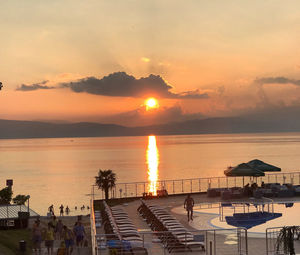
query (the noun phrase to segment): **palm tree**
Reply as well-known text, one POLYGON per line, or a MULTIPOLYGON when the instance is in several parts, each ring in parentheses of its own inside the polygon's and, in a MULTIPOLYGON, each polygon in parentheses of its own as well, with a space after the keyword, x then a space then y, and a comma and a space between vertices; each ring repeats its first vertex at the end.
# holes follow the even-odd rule
POLYGON ((276 251, 278 252, 282 246, 282 248, 284 252, 284 254, 294 255, 295 254, 294 241, 295 236, 299 236, 300 232, 300 227, 298 226, 286 226, 281 229, 277 238, 276 245, 276 251))
POLYGON ((103 190, 105 193, 105 200, 108 200, 109 196, 109 190, 115 187, 116 181, 116 175, 113 171, 109 169, 107 170, 103 170, 99 169, 98 176, 94 177, 96 178, 96 185, 97 185, 99 189, 103 190))
POLYGON ((29 200, 30 196, 28 195, 17 195, 14 199, 13 197, 13 202, 18 205, 24 205, 27 200, 29 200))

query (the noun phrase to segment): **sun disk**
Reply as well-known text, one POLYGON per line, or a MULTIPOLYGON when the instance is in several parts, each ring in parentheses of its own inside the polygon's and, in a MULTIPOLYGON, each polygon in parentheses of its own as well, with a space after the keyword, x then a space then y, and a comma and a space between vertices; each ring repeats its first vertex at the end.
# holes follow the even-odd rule
POLYGON ((154 98, 150 98, 148 99, 147 99, 145 103, 146 107, 146 110, 148 110, 152 108, 158 108, 159 106, 157 100, 154 98))

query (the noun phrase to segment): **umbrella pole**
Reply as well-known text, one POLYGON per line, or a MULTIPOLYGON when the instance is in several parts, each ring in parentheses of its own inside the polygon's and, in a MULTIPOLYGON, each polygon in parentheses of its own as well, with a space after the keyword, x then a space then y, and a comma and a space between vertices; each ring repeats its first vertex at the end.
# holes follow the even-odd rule
POLYGON ((243 178, 243 188, 245 186, 244 183, 244 175, 243 178))

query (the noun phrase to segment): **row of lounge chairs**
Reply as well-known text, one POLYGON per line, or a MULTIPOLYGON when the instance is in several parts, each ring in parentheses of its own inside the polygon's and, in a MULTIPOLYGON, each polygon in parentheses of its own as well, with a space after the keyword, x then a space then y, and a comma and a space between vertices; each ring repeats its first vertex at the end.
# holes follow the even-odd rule
POLYGON ((208 197, 217 197, 222 196, 220 197, 224 200, 233 199, 237 199, 247 195, 244 189, 239 187, 235 187, 231 188, 212 188, 208 189, 207 193, 208 197))
POLYGON ((278 198, 285 197, 290 197, 299 196, 300 194, 300 187, 299 185, 285 184, 282 185, 278 183, 267 183, 262 187, 258 187, 253 193, 253 197, 257 198, 266 197, 280 197, 278 198))
POLYGON ((144 218, 149 226, 157 235, 169 253, 176 251, 186 250, 193 251, 205 250, 204 242, 195 241, 194 235, 189 231, 175 218, 169 214, 166 210, 159 206, 155 205, 148 205, 145 201, 141 200, 141 204, 138 209, 139 214, 144 218))
POLYGON ((144 192, 143 194, 143 198, 144 200, 149 199, 157 198, 168 197, 168 191, 165 189, 161 189, 163 190, 157 190, 157 193, 155 197, 152 192, 144 192))
POLYGON ((220 196, 224 200, 236 199, 244 197, 253 197, 257 198, 268 197, 292 197, 300 195, 300 185, 283 184, 275 183, 267 183, 262 187, 258 187, 254 189, 248 187, 240 188, 242 187, 224 188, 212 188, 208 189, 207 193, 208 197, 216 197, 220 196))
POLYGON ((103 202, 104 208, 102 214, 102 218, 106 235, 107 240, 107 244, 109 248, 113 254, 148 254, 147 250, 144 246, 144 242, 136 228, 130 219, 127 213, 121 208, 116 207, 114 208, 109 207, 105 201, 103 202))

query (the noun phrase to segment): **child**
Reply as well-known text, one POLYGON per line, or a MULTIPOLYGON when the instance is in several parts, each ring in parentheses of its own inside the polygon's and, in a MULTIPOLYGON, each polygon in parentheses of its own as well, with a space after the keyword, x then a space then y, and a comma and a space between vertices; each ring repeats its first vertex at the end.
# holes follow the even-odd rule
POLYGON ((73 231, 71 231, 65 224, 63 227, 63 235, 65 243, 66 250, 66 254, 68 255, 72 254, 74 242, 73 239, 74 239, 74 235, 73 231))
POLYGON ((47 254, 50 255, 50 254, 52 255, 53 253, 54 236, 54 233, 53 228, 51 223, 48 223, 48 227, 45 232, 45 245, 47 248, 47 254))
POLYGON ((35 254, 37 255, 38 253, 41 254, 41 250, 42 234, 42 230, 40 226, 40 219, 36 220, 33 226, 32 233, 33 247, 35 251, 35 254))
POLYGON ((62 240, 60 246, 57 251, 57 255, 66 255, 66 253, 65 242, 63 241, 62 240))

